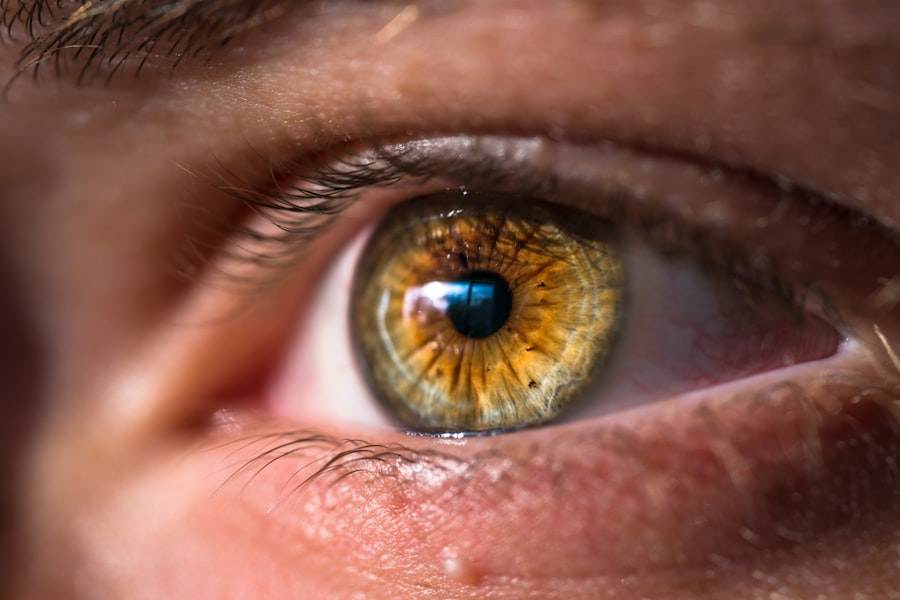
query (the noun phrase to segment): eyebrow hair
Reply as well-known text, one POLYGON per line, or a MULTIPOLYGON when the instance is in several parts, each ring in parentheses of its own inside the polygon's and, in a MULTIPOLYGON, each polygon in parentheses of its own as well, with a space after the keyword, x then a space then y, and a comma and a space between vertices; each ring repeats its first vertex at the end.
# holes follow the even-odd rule
POLYGON ((51 67, 57 79, 74 70, 76 83, 80 85, 99 77, 108 81, 126 65, 138 76, 150 61, 159 62, 173 69, 185 59, 209 56, 237 35, 277 19, 289 9, 314 6, 310 0, 0 0, 0 24, 7 39, 22 41, 11 82, 28 72, 36 81, 44 69, 51 67))

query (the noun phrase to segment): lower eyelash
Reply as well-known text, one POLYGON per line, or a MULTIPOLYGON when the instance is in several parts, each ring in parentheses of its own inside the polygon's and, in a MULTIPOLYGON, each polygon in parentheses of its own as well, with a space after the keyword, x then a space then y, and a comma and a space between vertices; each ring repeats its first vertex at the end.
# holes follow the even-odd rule
MULTIPOLYGON (((463 495, 513 494, 515 486, 529 486, 535 469, 557 469, 558 455, 573 456, 579 464, 593 456, 619 457, 630 469, 677 479, 690 476, 677 470, 677 464, 646 457, 648 449, 662 442, 685 446, 678 451, 714 459, 726 480, 742 481, 741 473, 730 474, 729 455, 762 470, 753 473, 768 487, 748 490, 751 512, 768 509, 787 511, 780 519, 818 522, 809 511, 839 519, 853 519, 847 510, 866 514, 892 506, 892 492, 899 484, 895 461, 900 452, 900 414, 890 408, 900 397, 900 389, 884 386, 868 377, 848 371, 836 371, 811 386, 788 380, 736 393, 727 398, 709 398, 691 407, 682 407, 688 419, 666 439, 658 439, 658 432, 645 432, 636 423, 652 423, 652 418, 627 423, 608 422, 604 426, 560 427, 553 436, 546 430, 529 434, 547 436, 518 446, 514 438, 476 439, 469 442, 488 444, 464 457, 438 448, 429 439, 415 438, 416 448, 404 444, 372 442, 305 430, 265 431, 266 425, 246 423, 257 431, 250 431, 204 450, 227 451, 224 457, 226 477, 218 487, 220 493, 235 485, 244 490, 263 479, 265 473, 286 462, 293 466, 280 470, 275 480, 278 496, 270 499, 280 508, 299 494, 327 494, 349 479, 362 478, 364 494, 378 494, 380 490, 403 497, 422 499, 421 493, 446 499, 463 495), (782 422, 782 434, 770 432, 772 445, 753 457, 752 443, 773 419, 782 422), (736 413, 747 426, 747 439, 734 439, 721 424, 724 419, 733 421, 736 413), (831 395, 854 395, 860 400, 835 410, 828 405, 831 395), (785 447, 781 435, 802 423, 802 435, 785 447), (767 466, 787 461, 785 472, 771 479, 767 466), (816 500, 812 506, 788 501, 797 494, 816 500), (720 456, 716 445, 727 444, 730 454, 720 456), (854 505, 846 505, 848 494, 854 494, 854 505)), ((564 470, 559 470, 557 485, 563 486, 564 470)))
POLYGON ((400 444, 379 444, 351 438, 342 438, 303 430, 250 434, 214 447, 218 449, 232 448, 230 455, 249 451, 252 456, 240 460, 236 469, 232 466, 231 471, 219 488, 238 482, 245 488, 253 483, 263 472, 278 461, 293 460, 301 463, 289 480, 285 482, 286 498, 317 482, 324 481, 328 488, 351 476, 365 475, 401 479, 405 476, 425 470, 447 474, 458 473, 468 468, 470 463, 455 456, 432 449, 413 449, 400 444))

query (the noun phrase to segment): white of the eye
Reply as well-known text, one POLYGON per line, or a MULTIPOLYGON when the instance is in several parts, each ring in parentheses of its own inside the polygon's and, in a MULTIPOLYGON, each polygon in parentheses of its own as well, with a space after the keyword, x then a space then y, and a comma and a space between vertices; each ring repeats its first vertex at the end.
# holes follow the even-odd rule
POLYGON ((359 235, 341 251, 318 285, 310 304, 311 308, 298 325, 298 331, 282 370, 270 391, 270 401, 274 412, 310 426, 343 426, 390 427, 390 422, 373 399, 356 363, 348 329, 348 315, 355 265, 368 237, 368 233, 359 235))

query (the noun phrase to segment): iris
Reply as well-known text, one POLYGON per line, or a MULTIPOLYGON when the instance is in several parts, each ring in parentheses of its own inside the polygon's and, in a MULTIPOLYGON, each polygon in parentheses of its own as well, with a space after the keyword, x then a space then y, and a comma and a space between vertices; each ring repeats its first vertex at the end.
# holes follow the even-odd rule
POLYGON ((623 307, 623 270, 613 243, 604 238, 602 222, 581 212, 573 215, 534 200, 491 195, 447 193, 412 200, 394 207, 374 231, 358 265, 352 293, 350 324, 361 366, 381 402, 401 422, 418 431, 485 431, 509 429, 548 422, 558 417, 580 394, 610 354, 623 307))

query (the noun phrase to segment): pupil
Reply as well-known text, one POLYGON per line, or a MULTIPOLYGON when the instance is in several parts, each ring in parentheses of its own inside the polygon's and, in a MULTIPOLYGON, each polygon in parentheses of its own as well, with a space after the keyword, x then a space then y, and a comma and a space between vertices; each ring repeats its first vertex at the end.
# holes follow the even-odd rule
POLYGON ((512 309, 512 294, 508 284, 503 277, 493 272, 485 271, 477 271, 466 274, 450 285, 446 296, 448 316, 454 326, 461 334, 471 338, 484 338, 496 332, 506 323, 512 309))

